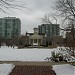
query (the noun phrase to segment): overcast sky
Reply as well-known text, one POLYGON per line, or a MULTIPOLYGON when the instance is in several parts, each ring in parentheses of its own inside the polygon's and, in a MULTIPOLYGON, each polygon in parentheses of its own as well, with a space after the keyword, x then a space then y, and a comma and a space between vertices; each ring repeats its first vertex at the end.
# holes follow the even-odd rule
POLYGON ((30 9, 25 9, 25 8, 21 10, 13 10, 15 13, 10 14, 12 13, 8 14, 0 13, 1 14, 0 17, 6 17, 10 16, 11 17, 15 17, 20 18, 21 22, 21 32, 23 35, 26 31, 29 32, 33 32, 33 28, 35 27, 39 27, 37 26, 42 24, 41 18, 47 13, 52 12, 53 12, 52 8, 50 8, 54 5, 54 1, 56 0, 21 0, 22 3, 25 3, 25 7, 29 8, 30 9))

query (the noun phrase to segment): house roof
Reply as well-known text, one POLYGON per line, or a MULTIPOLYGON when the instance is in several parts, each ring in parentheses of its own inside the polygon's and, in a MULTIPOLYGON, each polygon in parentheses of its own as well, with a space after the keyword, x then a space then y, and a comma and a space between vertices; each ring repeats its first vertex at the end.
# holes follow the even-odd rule
POLYGON ((42 39, 43 36, 41 35, 35 34, 29 37, 32 39, 34 38, 35 39, 42 39))

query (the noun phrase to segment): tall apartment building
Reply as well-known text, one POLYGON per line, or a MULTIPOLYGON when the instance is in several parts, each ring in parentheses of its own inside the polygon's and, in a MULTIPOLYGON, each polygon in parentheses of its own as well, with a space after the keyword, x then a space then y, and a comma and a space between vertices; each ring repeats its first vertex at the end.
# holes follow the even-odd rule
POLYGON ((40 36, 42 34, 46 34, 48 41, 51 40, 52 37, 56 35, 59 35, 60 30, 59 29, 59 24, 43 24, 38 26, 40 36))
POLYGON ((13 17, 3 17, 5 18, 0 18, 0 38, 10 39, 14 37, 19 37, 21 34, 21 22, 19 18, 13 17))

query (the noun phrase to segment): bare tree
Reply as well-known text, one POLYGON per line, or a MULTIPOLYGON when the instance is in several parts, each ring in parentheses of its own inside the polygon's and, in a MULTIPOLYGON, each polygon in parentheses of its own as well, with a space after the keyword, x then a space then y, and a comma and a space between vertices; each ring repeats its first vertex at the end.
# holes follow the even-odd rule
POLYGON ((27 8, 27 9, 29 8, 25 7, 25 2, 14 0, 0 0, 0 12, 9 13, 9 11, 12 11, 13 13, 12 9, 17 9, 21 10, 23 8, 27 8))
POLYGON ((58 0, 57 2, 56 0, 56 5, 55 6, 56 10, 60 11, 59 12, 59 16, 63 17, 63 19, 62 23, 64 23, 68 20, 69 21, 67 26, 67 23, 65 27, 66 27, 66 28, 62 30, 69 31, 70 31, 72 36, 71 42, 70 42, 72 45, 71 50, 73 50, 73 54, 75 57, 75 52, 74 54, 75 50, 74 52, 75 46, 75 36, 74 32, 75 26, 75 0, 58 0))
MULTIPOLYGON (((52 20, 51 22, 50 18, 54 18, 52 19, 56 20, 56 24, 57 24, 57 20, 59 16, 60 18, 62 23, 61 24, 62 27, 64 24, 64 28, 61 28, 59 29, 67 32, 70 32, 71 33, 71 37, 72 37, 71 41, 68 41, 71 43, 67 46, 71 45, 70 46, 69 48, 71 48, 69 49, 73 51, 73 56, 75 56, 75 52, 74 54, 75 50, 74 52, 75 46, 75 33, 74 35, 75 27, 75 0, 56 0, 55 5, 55 10, 59 11, 57 12, 59 13, 52 14, 51 15, 49 14, 45 15, 43 19, 41 20, 44 22, 52 24, 52 20), (54 15, 56 14, 57 16, 54 15)), ((67 37, 67 39, 68 39, 68 38, 67 37)), ((70 39, 70 38, 69 37, 69 39, 70 39)))
POLYGON ((41 18, 43 22, 51 24, 53 23, 51 22, 55 20, 57 25, 57 18, 56 14, 50 13, 52 14, 49 13, 47 14, 45 14, 43 18, 41 18))
POLYGON ((52 24, 51 20, 50 19, 50 15, 49 14, 45 14, 43 18, 40 18, 43 20, 41 21, 47 23, 52 24))

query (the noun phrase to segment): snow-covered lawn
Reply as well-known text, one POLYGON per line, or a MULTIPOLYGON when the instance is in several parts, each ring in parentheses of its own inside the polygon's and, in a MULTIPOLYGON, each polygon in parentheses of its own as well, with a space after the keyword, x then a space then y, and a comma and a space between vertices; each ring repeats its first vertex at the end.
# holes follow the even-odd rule
POLYGON ((9 75, 9 74, 15 66, 16 65, 10 64, 0 64, 0 75, 9 75))
POLYGON ((10 47, 9 48, 7 47, 1 47, 0 50, 0 61, 46 61, 44 59, 47 57, 51 57, 51 51, 55 50, 57 49, 40 49, 36 48, 28 49, 29 48, 25 49, 20 49, 14 48, 14 49, 10 47))
POLYGON ((54 72, 55 70, 56 75, 75 75, 75 66, 67 64, 63 64, 65 65, 54 65, 53 68, 54 72))
MULTIPOLYGON (((59 53, 59 52, 66 55, 67 54, 68 54, 66 51, 65 49, 65 51, 59 50, 59 46, 58 48, 49 49, 43 48, 33 48, 21 49, 17 49, 17 47, 14 48, 14 49, 10 47, 4 46, 3 45, 0 49, 0 61, 48 61, 44 59, 47 57, 49 57, 47 58, 51 57, 51 52, 54 51, 56 52, 54 53, 59 53)), ((71 60, 74 62, 75 60, 71 60)))

